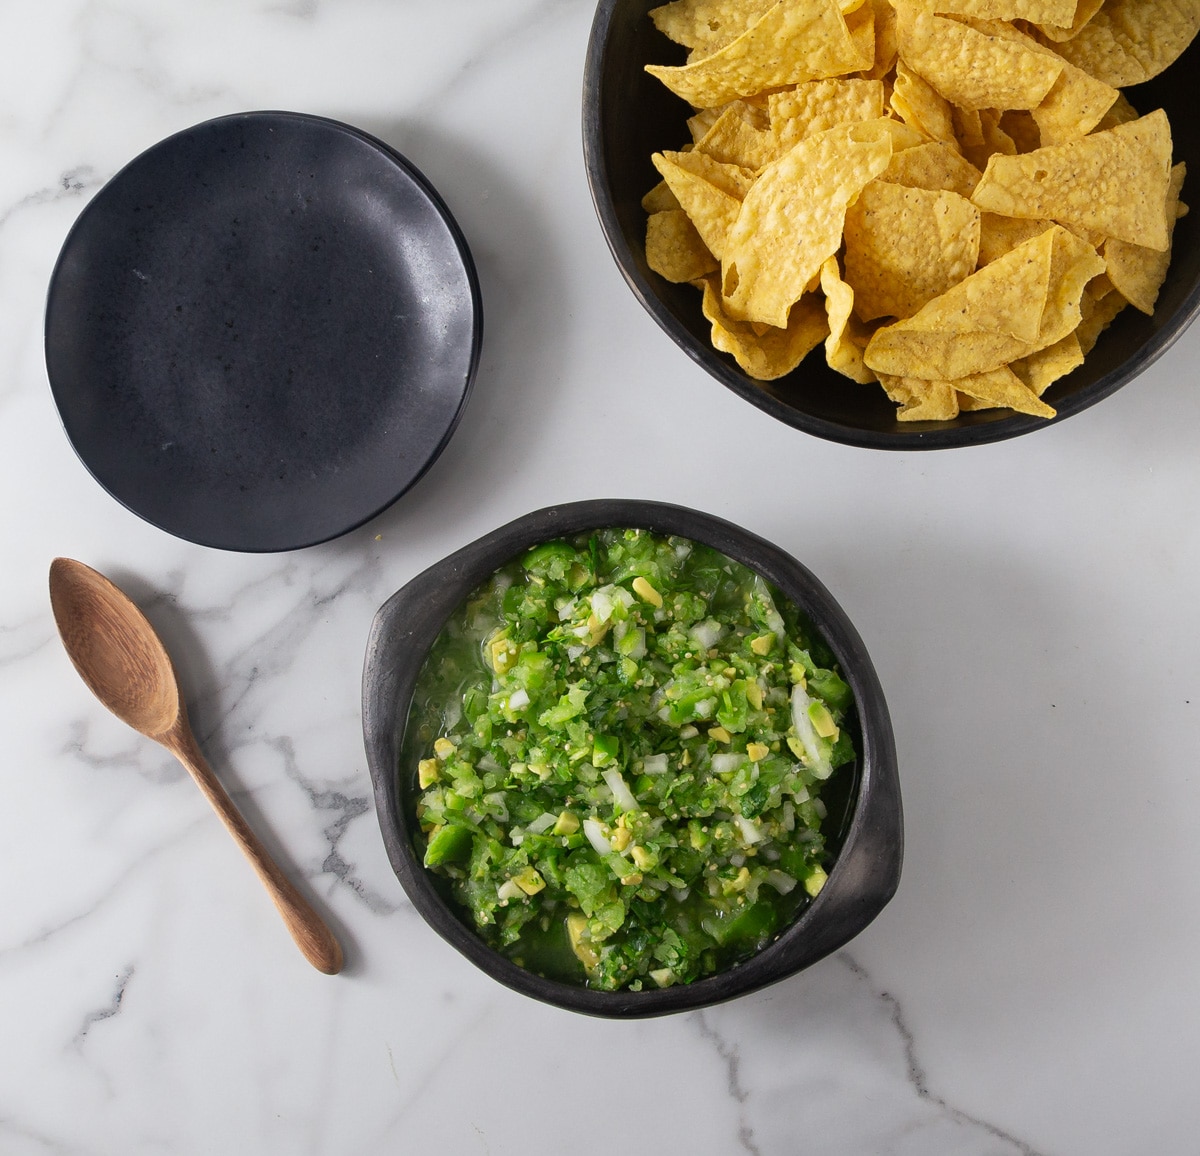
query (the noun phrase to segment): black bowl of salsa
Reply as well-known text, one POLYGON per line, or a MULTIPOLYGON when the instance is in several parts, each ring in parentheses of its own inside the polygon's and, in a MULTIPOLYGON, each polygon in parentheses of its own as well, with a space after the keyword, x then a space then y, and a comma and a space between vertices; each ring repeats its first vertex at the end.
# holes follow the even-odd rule
MULTIPOLYGON (((546 1003, 597 1016, 621 1018, 655 1016, 714 1004, 759 989, 801 971, 859 934, 892 898, 901 872, 903 824, 894 740, 883 691, 861 639, 835 600, 806 567, 764 539, 715 517, 686 508, 637 500, 596 500, 546 508, 521 517, 463 548, 409 581, 383 605, 372 624, 364 670, 362 723, 375 803, 387 854, 407 897, 438 934, 500 983, 546 1003), (569 555, 570 542, 596 553, 598 536, 615 529, 631 542, 670 541, 684 558, 692 546, 729 563, 727 574, 753 572, 756 590, 769 589, 794 611, 814 640, 810 651, 838 673, 819 670, 806 651, 783 650, 783 634, 777 663, 806 685, 804 716, 829 721, 818 699, 828 678, 839 726, 823 741, 827 753, 837 745, 824 770, 805 772, 815 797, 820 786, 820 835, 804 831, 803 818, 811 815, 808 792, 791 781, 785 807, 772 811, 764 787, 755 808, 737 803, 752 818, 719 809, 730 806, 727 795, 708 804, 714 836, 723 828, 740 844, 731 862, 722 859, 724 887, 708 886, 722 910, 750 912, 721 926, 749 936, 739 952, 733 937, 728 952, 715 948, 702 957, 710 973, 664 955, 660 943, 650 944, 644 933, 640 947, 657 958, 646 960, 637 980, 613 990, 612 978, 566 928, 584 924, 583 914, 564 908, 542 919, 542 930, 559 935, 560 948, 570 940, 574 952, 537 947, 537 927, 531 922, 515 945, 501 942, 500 924, 512 927, 514 912, 527 911, 535 900, 547 900, 570 863, 602 858, 588 849, 598 846, 610 862, 629 862, 630 876, 612 882, 608 895, 628 901, 630 923, 649 907, 636 897, 651 896, 655 875, 671 879, 670 900, 679 928, 697 930, 702 919, 681 880, 669 873, 692 856, 690 844, 668 870, 657 858, 666 854, 653 840, 669 804, 639 803, 649 810, 659 807, 648 833, 648 814, 632 809, 614 820, 621 808, 612 798, 634 790, 643 801, 668 797, 677 784, 655 772, 683 778, 675 756, 688 746, 694 752, 706 743, 746 747, 745 736, 731 735, 754 707, 768 709, 750 680, 733 678, 739 672, 727 664, 726 683, 737 700, 740 686, 751 691, 754 702, 740 709, 727 692, 719 701, 683 697, 660 708, 700 712, 671 718, 685 739, 675 744, 668 772, 665 757, 635 759, 627 738, 602 751, 607 736, 601 735, 600 692, 591 690, 587 756, 580 764, 590 781, 550 827, 557 805, 539 821, 520 823, 505 812, 504 840, 495 839, 490 854, 478 833, 489 805, 505 811, 501 792, 487 793, 503 778, 517 785, 508 805, 523 806, 554 782, 555 766, 571 763, 568 731, 562 748, 537 753, 548 765, 509 762, 517 739, 509 727, 506 737, 492 731, 487 719, 505 680, 497 672, 521 672, 521 663, 539 648, 482 629, 479 637, 467 640, 489 681, 473 707, 458 690, 448 693, 444 711, 435 702, 431 708, 429 688, 467 685, 456 677, 438 683, 456 615, 471 599, 477 613, 486 600, 478 594, 515 559, 525 559, 536 582, 553 582, 557 572, 567 593, 555 602, 563 627, 555 636, 586 616, 602 642, 594 652, 598 666, 607 660, 615 679, 625 663, 632 687, 645 638, 594 624, 592 603, 575 615, 569 584, 576 579, 553 569, 556 551, 569 555), (767 822, 784 813, 805 839, 817 839, 820 854, 804 859, 785 847, 781 856, 759 832, 778 830, 767 822), (470 761, 479 766, 462 767, 466 755, 428 726, 430 717, 447 718, 459 725, 458 744, 478 743, 470 761), (447 808, 467 805, 478 837, 472 851, 460 841, 458 852, 452 847, 460 830, 447 808), (762 887, 764 901, 744 905, 736 887, 771 875, 772 887, 762 887), (522 857, 511 849, 519 841, 550 848, 547 858, 522 857), (448 877, 428 864, 459 861, 448 877), (799 655, 808 663, 808 677, 788 660, 799 655), (598 811, 595 798, 609 800, 612 810, 598 811), (489 853, 499 874, 486 878, 489 853), (470 736, 487 727, 486 742, 470 736), (463 713, 474 719, 472 727, 462 723, 463 713), (772 862, 755 857, 762 848, 772 862), (530 864, 517 872, 514 861, 530 864), (465 774, 471 785, 451 775, 465 774)), ((709 775, 713 787, 738 792, 761 768, 764 782, 774 766, 798 760, 812 770, 825 757, 803 745, 817 740, 812 732, 790 740, 795 757, 786 749, 772 753, 764 742, 748 756, 762 761, 718 755, 709 775)), ((605 587, 618 603, 655 595, 639 575, 605 587)), ((752 659, 774 647, 769 630, 745 639, 740 653, 752 659)), ((630 622, 641 612, 665 637, 667 611, 642 599, 630 622)), ((524 738, 522 699, 512 705, 501 697, 501 709, 513 710, 517 736, 524 738)), ((708 619, 692 624, 704 645, 720 633, 708 619)), ((692 835, 707 842, 710 823, 692 820, 692 835)), ((638 941, 630 939, 625 959, 638 970, 638 941)), ((587 916, 603 918, 603 901, 583 903, 587 916)), ((702 653, 720 669, 719 643, 702 653)), ((541 713, 552 724, 558 723, 554 710, 541 713)), ((498 836, 494 819, 485 820, 498 836)))

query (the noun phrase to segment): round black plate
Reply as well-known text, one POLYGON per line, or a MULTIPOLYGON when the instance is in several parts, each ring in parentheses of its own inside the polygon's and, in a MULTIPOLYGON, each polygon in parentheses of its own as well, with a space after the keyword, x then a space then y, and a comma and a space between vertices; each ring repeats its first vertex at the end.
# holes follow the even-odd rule
POLYGON ((45 335, 48 378, 69 439, 95 479, 133 512, 174 535, 205 545, 241 551, 279 551, 322 542, 357 526, 390 504, 419 478, 449 441, 469 394, 481 349, 482 313, 477 276, 464 238, 438 194, 408 160, 363 132, 327 119, 286 112, 260 112, 210 120, 160 142, 127 165, 88 204, 66 239, 49 286, 45 335))

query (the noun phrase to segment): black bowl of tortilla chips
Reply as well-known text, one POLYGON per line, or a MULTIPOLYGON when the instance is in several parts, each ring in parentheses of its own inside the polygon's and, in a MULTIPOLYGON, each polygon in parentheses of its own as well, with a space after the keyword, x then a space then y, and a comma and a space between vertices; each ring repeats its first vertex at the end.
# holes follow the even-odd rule
MULTIPOLYGON (((1200 119, 1193 114, 1200 4, 1107 0, 1083 28, 979 21, 952 12, 889 31, 887 1, 866 0, 850 14, 834 0, 690 0, 657 7, 654 0, 599 0, 586 59, 583 110, 585 158, 595 208, 616 263, 642 305, 688 356, 726 387, 786 424, 836 442, 882 449, 935 449, 998 441, 1060 422, 1128 384, 1167 350, 1200 311, 1200 214, 1175 216, 1200 198, 1200 119), (950 34, 1034 68, 1042 88, 997 98, 986 87, 995 68, 947 81, 938 72, 938 38, 950 34), (813 136, 837 130, 837 117, 807 98, 830 80, 881 81, 882 99, 832 147, 797 160, 813 136), (839 171, 842 203, 831 210, 845 232, 831 242, 812 221, 814 157, 866 156, 856 172, 839 171), (824 57, 843 51, 830 9, 838 11, 860 59, 787 66, 787 38, 805 20, 835 28, 824 57), (931 237, 935 299, 889 302, 886 279, 931 237), (997 260, 1017 269, 1035 256, 1051 270, 1044 298, 998 279, 997 260), (1082 138, 1091 184, 1081 188, 1055 184, 1074 157, 1061 149, 1082 138), (976 201, 983 254, 975 263, 944 239, 960 240, 976 201), (962 160, 983 172, 990 152, 1002 153, 985 181, 962 187, 962 160), (784 229, 756 250, 754 238, 798 217, 804 221, 799 238, 784 229), (748 278, 765 289, 766 313, 746 308, 748 278), (1188 173, 1176 212, 1167 185, 1182 162, 1188 173), (754 37, 775 47, 766 73, 753 57, 754 37), (895 163, 912 148, 938 158, 934 166, 895 163), (1024 109, 968 108, 991 99, 1012 99, 1024 109), (868 69, 863 28, 872 22, 875 60, 868 69), (1120 92, 1114 103, 1093 73, 1109 77, 1120 92), (947 205, 958 214, 956 229, 938 223, 947 205), (809 102, 803 130, 785 121, 809 102), (1019 355, 993 367, 992 346, 1019 355), (900 39, 905 59, 897 70, 889 45, 900 39), (1169 265, 1158 280, 1164 240, 1169 244, 1169 265), (1140 22, 1153 36, 1130 39, 1140 22), (738 96, 758 82, 766 93, 738 96), (857 311, 846 317, 849 290, 857 311)), ((1044 0, 1056 21, 1075 0, 1044 0)), ((938 7, 970 9, 973 0, 943 0, 938 7)), ((1098 5, 1080 0, 1079 18, 1098 5)))

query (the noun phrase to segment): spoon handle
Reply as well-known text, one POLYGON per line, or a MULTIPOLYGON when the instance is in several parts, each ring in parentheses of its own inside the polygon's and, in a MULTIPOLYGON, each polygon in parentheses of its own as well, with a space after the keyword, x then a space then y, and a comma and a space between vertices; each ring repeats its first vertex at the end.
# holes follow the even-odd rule
POLYGON ((176 756, 189 772, 259 876, 301 952, 317 970, 330 975, 337 974, 343 966, 343 954, 339 943, 323 920, 286 876, 251 829, 207 763, 189 727, 185 723, 159 740, 176 756))

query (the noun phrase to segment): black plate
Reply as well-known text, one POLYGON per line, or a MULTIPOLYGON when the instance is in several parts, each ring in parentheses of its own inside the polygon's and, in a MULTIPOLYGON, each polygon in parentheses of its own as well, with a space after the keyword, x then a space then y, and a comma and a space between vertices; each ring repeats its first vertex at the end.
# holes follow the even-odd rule
POLYGON ((174 535, 205 545, 242 551, 279 551, 322 542, 357 526, 393 502, 423 474, 448 442, 469 396, 481 349, 482 311, 477 277, 465 239, 438 194, 405 158, 363 132, 327 119, 287 112, 257 112, 210 120, 160 142, 123 168, 88 204, 66 239, 50 282, 45 333, 48 376, 69 440, 95 479, 133 512, 174 535))

